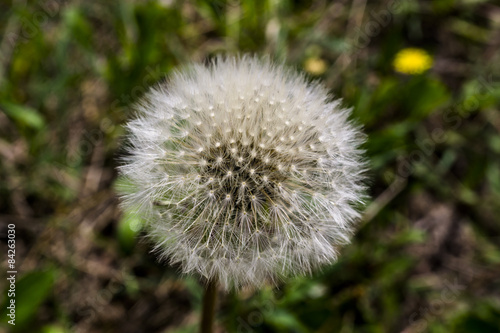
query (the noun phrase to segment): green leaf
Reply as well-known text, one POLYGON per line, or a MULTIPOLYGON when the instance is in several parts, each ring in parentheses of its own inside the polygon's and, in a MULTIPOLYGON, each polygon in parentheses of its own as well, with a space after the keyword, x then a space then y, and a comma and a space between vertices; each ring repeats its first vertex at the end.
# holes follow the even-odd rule
POLYGON ((1 110, 15 121, 25 126, 30 127, 34 129, 41 129, 45 126, 45 122, 41 114, 36 110, 26 106, 5 102, 3 102, 1 106, 1 110))
MULTIPOLYGON (((11 299, 15 299, 15 320, 16 328, 21 327, 29 323, 29 322, 36 313, 40 305, 47 299, 51 292, 55 281, 55 271, 51 270, 47 270, 45 271, 35 271, 28 273, 15 282, 15 297, 5 299, 2 306, 0 316, 2 322, 6 322, 12 319, 7 316, 7 304, 11 299)), ((3 295, 7 295, 8 288, 3 295)))
POLYGON ((42 328, 41 333, 67 333, 67 331, 62 327, 58 325, 49 325, 42 328))
POLYGON ((265 320, 279 331, 284 329, 288 332, 308 332, 307 328, 291 313, 287 311, 281 310, 276 310, 271 314, 266 316, 265 320))
POLYGON ((439 107, 443 106, 450 99, 450 95, 445 85, 441 82, 437 80, 425 77, 416 77, 408 86, 405 97, 404 105, 412 119, 419 120, 424 118, 434 111, 439 107))
POLYGON ((131 212, 125 212, 118 226, 118 239, 120 244, 124 250, 128 252, 132 249, 135 244, 135 238, 142 228, 142 220, 135 213, 131 212))

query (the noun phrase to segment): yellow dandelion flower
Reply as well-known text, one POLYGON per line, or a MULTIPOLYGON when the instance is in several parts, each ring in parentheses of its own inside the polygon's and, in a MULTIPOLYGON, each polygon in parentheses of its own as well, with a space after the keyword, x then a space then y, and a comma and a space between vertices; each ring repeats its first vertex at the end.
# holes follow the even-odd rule
POLYGON ((319 75, 323 74, 326 70, 327 68, 327 64, 323 59, 319 58, 310 58, 305 61, 304 65, 304 69, 308 72, 313 75, 319 75))
POLYGON ((393 66, 395 70, 401 73, 408 74, 419 74, 424 72, 432 67, 433 59, 425 50, 416 48, 405 48, 398 52, 395 57, 393 62, 393 66))

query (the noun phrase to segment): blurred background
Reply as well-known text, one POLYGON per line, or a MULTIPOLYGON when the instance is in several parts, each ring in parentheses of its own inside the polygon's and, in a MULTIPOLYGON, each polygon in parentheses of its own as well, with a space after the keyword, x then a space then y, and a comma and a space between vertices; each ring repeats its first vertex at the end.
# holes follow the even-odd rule
POLYGON ((7 325, 7 279, 0 276, 0 331, 56 333, 77 332, 198 332, 202 289, 196 277, 182 277, 176 268, 158 262, 141 236, 141 222, 120 212, 114 187, 124 123, 131 115, 130 106, 153 84, 165 78, 175 67, 190 61, 204 62, 220 53, 248 52, 269 56, 324 82, 332 92, 354 108, 354 117, 364 126, 369 138, 365 146, 370 162, 370 200, 352 244, 343 249, 340 261, 311 277, 294 278, 274 288, 220 295, 216 332, 500 332, 500 2, 479 0, 303 1, 283 0, 155 1, 1 0, 0 5, 0 230, 1 271, 7 272, 7 224, 16 224, 16 326, 7 325))

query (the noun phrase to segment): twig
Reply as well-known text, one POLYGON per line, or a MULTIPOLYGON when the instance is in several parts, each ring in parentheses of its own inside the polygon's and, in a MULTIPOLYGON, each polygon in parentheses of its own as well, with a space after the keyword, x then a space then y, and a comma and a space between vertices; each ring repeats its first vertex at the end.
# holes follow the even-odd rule
POLYGON ((365 224, 372 220, 386 205, 390 202, 406 187, 407 183, 407 179, 403 177, 398 177, 384 192, 375 199, 375 201, 370 204, 365 211, 364 215, 362 219, 362 224, 365 224))

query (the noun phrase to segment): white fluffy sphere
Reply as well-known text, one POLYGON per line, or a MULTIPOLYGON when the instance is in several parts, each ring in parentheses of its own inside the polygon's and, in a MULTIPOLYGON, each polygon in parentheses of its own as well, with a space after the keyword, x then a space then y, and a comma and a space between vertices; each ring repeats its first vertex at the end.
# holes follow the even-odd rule
POLYGON ((155 249, 172 263, 179 263, 184 273, 197 273, 209 279, 216 279, 226 288, 248 284, 256 286, 291 275, 310 273, 313 269, 336 260, 339 247, 348 243, 359 214, 357 208, 363 199, 365 165, 360 148, 365 136, 348 119, 351 111, 342 107, 340 101, 332 99, 323 85, 309 82, 301 75, 265 60, 245 56, 219 58, 208 66, 195 64, 173 74, 169 81, 153 88, 136 107, 138 116, 128 123, 129 134, 127 152, 119 171, 133 189, 122 196, 123 206, 136 211, 147 223, 147 231, 157 244, 155 249))

